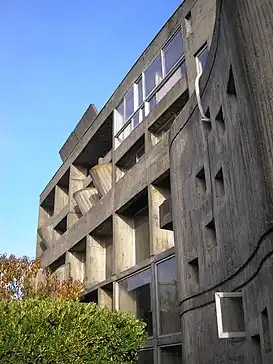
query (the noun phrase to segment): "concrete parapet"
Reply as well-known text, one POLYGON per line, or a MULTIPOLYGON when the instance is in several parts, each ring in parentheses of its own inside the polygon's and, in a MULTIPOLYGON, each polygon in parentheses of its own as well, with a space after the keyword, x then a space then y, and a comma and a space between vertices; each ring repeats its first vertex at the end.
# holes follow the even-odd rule
POLYGON ((75 192, 73 196, 80 210, 83 215, 89 210, 99 201, 99 197, 98 190, 95 188, 89 187, 91 188, 85 188, 75 192))
POLYGON ((44 251, 49 247, 52 242, 53 234, 53 229, 52 225, 47 225, 49 226, 42 226, 39 228, 38 229, 38 233, 40 236, 42 240, 40 243, 40 246, 43 251, 44 251))
POLYGON ((103 197, 112 187, 112 163, 108 163, 104 164, 99 164, 90 169, 89 173, 90 173, 92 179, 94 184, 98 190, 99 194, 103 197))

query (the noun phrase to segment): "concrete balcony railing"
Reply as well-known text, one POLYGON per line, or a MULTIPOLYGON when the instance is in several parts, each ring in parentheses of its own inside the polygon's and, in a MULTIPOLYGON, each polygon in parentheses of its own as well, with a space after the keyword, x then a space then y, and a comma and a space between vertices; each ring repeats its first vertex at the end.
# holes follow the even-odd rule
POLYGON ((99 196, 98 191, 96 188, 90 187, 89 188, 85 188, 75 192, 73 196, 82 214, 83 215, 93 207, 99 200, 99 196))
POLYGON ((163 229, 169 230, 173 230, 172 215, 172 205, 171 198, 167 198, 159 207, 160 223, 160 228, 163 229))
POLYGON ((99 164, 90 169, 89 173, 90 173, 92 180, 100 195, 102 198, 112 187, 112 163, 106 163, 102 164, 99 164))

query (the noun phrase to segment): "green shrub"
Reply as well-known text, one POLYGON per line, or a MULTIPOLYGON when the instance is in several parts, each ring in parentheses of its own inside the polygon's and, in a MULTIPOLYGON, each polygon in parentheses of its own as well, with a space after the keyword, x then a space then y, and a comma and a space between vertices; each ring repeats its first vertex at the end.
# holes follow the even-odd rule
POLYGON ((131 315, 100 308, 93 303, 89 304, 56 300, 41 300, 30 299, 21 301, 5 300, 0 302, 0 364, 35 364, 39 363, 48 364, 59 364, 63 363, 80 364, 84 363, 101 364, 111 363, 116 364, 128 364, 136 363, 139 349, 143 346, 146 338, 145 325, 131 315))

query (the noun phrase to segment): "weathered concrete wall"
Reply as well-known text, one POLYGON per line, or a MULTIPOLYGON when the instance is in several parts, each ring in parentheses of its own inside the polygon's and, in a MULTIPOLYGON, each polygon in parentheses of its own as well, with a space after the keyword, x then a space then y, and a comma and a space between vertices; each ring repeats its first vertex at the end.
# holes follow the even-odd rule
POLYGON ((272 202, 273 192, 273 130, 271 121, 273 113, 273 42, 272 33, 273 5, 271 0, 243 0, 237 1, 217 0, 217 20, 209 59, 201 81, 201 98, 204 109, 210 117, 210 121, 205 122, 201 120, 195 96, 191 98, 187 106, 173 124, 170 134, 170 154, 173 220, 180 282, 181 286, 180 297, 183 355, 183 363, 195 364, 204 363, 271 363, 273 359, 273 327, 272 294, 273 282, 272 275, 273 253, 272 226, 273 216, 272 202), (244 318, 246 337, 238 339, 218 339, 214 297, 216 291, 224 292, 241 291, 243 296, 244 318))

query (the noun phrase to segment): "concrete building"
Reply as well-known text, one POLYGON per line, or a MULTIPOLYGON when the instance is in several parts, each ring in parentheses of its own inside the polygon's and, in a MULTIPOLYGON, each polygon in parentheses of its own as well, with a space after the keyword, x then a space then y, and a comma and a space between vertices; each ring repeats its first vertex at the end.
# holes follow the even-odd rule
POLYGON ((99 114, 94 105, 90 106, 61 149, 62 165, 45 188, 40 197, 37 245, 37 257, 61 279, 69 277, 86 281, 85 301, 93 301, 110 308, 133 312, 147 323, 148 340, 140 356, 139 364, 150 363, 158 364, 177 363, 200 364, 207 363, 272 363, 273 321, 272 272, 272 159, 272 68, 272 26, 273 12, 271 0, 185 0, 164 26, 131 69, 99 114))

